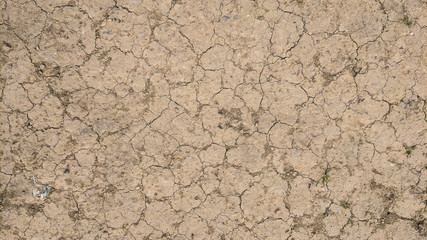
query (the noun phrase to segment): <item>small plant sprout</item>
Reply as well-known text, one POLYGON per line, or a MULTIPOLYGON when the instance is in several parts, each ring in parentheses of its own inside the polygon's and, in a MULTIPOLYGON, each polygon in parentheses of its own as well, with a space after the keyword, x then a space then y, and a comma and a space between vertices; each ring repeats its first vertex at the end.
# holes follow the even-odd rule
POLYGON ((411 146, 406 146, 408 145, 404 144, 405 152, 408 158, 409 157, 412 155, 413 150, 417 149, 416 148, 416 147, 415 145, 411 146))
POLYGON ((407 15, 405 15, 402 21, 403 23, 409 27, 411 27, 413 23, 409 18, 407 15))
POLYGON ((352 228, 354 225, 354 223, 352 219, 349 219, 348 223, 351 225, 352 228))
POLYGON ((329 180, 330 176, 328 174, 330 170, 330 169, 327 168, 325 171, 323 176, 318 180, 317 179, 316 186, 317 184, 318 186, 319 182, 323 182, 322 183, 324 187, 325 185, 329 180))
POLYGON ((349 209, 351 205, 350 204, 349 202, 342 202, 341 206, 345 209, 349 209))

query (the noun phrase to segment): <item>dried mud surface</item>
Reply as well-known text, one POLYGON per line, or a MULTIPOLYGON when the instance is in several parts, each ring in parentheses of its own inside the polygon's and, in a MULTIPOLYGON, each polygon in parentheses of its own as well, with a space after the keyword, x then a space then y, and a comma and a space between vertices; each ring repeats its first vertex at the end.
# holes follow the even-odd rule
POLYGON ((4 239, 357 239, 425 239, 427 232, 426 206, 427 202, 427 43, 427 4, 425 0, 244 0, 229 1, 209 0, 0 0, 0 7, 0 199, 1 203, 0 236, 4 239), (44 201, 33 197, 33 175, 39 182, 53 187, 44 201))

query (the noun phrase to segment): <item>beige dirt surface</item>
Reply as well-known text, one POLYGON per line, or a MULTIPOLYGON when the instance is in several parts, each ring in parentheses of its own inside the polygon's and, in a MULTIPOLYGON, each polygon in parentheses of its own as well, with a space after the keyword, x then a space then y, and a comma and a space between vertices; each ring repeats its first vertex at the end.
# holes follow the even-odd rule
POLYGON ((71 239, 172 239, 181 240, 202 239, 225 240, 278 239, 419 240, 427 238, 427 4, 424 0, 99 0, 0 0, 0 239, 66 240, 71 239), (35 184, 33 176, 38 184, 49 184, 48 194, 35 184))

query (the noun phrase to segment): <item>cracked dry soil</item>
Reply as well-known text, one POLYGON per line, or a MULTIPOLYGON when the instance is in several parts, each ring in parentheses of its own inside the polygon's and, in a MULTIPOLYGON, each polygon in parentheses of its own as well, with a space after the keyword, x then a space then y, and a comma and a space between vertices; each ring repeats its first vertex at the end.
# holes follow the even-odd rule
POLYGON ((427 238, 427 66, 427 2, 422 0, 59 0, 0 0, 0 146, 0 204, 0 239, 274 239, 327 239, 414 240, 427 238), (33 175, 40 184, 49 184, 53 187, 44 201, 33 197, 33 175))

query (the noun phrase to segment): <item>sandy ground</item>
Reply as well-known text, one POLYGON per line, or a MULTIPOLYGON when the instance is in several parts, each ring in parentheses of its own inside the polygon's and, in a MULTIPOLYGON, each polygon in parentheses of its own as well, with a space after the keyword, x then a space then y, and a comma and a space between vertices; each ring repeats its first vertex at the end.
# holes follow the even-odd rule
POLYGON ((1 207, 0 239, 246 239, 327 239, 414 240, 427 238, 427 43, 427 2, 423 0, 241 0, 232 1, 205 0, 0 0, 0 7, 0 143, 1 147, 0 184, 1 207), (49 184, 50 192, 46 192, 31 179, 34 175, 37 184, 49 184), (33 189, 43 195, 35 196, 33 189))

